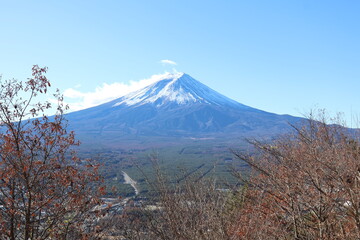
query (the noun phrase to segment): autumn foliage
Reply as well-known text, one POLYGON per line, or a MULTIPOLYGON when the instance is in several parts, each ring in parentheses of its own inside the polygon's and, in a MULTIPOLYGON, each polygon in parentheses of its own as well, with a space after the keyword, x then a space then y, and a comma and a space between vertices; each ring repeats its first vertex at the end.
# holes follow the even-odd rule
POLYGON ((100 179, 97 173, 97 166, 88 161, 80 160, 72 149, 79 144, 75 139, 74 133, 67 131, 67 126, 62 113, 67 108, 63 105, 62 98, 58 91, 53 95, 57 102, 55 117, 46 117, 45 113, 51 108, 51 104, 45 101, 35 102, 38 97, 47 93, 50 83, 45 75, 47 69, 34 66, 32 70, 32 77, 25 82, 14 80, 2 81, 0 91, 0 119, 1 123, 0 142, 0 239, 79 239, 85 236, 90 231, 87 227, 90 223, 86 221, 89 212, 98 201, 100 192, 96 188, 100 179))
POLYGON ((266 144, 255 141, 251 141, 260 153, 256 155, 252 155, 236 152, 237 157, 247 162, 254 171, 253 177, 246 182, 248 189, 244 206, 239 210, 238 227, 230 230, 241 239, 360 239, 360 145, 355 136, 355 130, 350 130, 335 124, 331 125, 327 124, 323 114, 320 121, 311 119, 301 128, 294 127, 295 133, 291 135, 285 136, 275 142, 266 144))

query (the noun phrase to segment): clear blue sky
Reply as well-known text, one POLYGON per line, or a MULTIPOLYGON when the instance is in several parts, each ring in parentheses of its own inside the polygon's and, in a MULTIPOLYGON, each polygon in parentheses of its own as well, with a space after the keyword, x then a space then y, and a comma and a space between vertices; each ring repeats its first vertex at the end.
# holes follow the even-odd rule
POLYGON ((314 107, 325 108, 332 112, 344 112, 349 120, 351 115, 360 115, 360 1, 302 0, 274 0, 252 1, 229 0, 225 1, 199 0, 140 0, 56 1, 0 0, 0 72, 4 78, 26 78, 30 73, 31 65, 36 64, 49 67, 49 77, 54 86, 64 91, 70 88, 89 93, 106 83, 137 81, 173 68, 189 74, 198 80, 225 95, 247 105, 275 113, 298 115, 314 107), (165 58, 176 62, 176 66, 164 65, 159 62, 165 58))

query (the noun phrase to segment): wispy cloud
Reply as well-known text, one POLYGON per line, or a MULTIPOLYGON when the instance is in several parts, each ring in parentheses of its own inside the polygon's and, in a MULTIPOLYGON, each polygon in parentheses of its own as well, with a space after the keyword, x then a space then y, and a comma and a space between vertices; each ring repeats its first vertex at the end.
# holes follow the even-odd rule
POLYGON ((129 93, 140 89, 151 84, 160 80, 168 78, 172 73, 166 72, 167 73, 154 75, 147 79, 143 79, 139 81, 131 81, 128 83, 121 83, 117 82, 108 84, 109 83, 104 83, 100 86, 96 87, 94 91, 90 92, 82 92, 79 86, 74 86, 74 88, 69 88, 64 91, 64 95, 66 103, 70 106, 70 111, 74 111, 83 109, 95 106, 115 99, 123 96, 129 93))
POLYGON ((176 65, 177 65, 177 63, 171 60, 166 59, 164 60, 159 61, 163 64, 176 65))

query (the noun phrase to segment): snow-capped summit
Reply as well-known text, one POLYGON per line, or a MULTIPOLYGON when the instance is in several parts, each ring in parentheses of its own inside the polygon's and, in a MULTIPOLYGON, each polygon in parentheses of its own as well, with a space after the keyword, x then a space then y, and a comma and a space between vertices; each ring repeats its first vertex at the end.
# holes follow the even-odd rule
POLYGON ((160 107, 164 105, 174 103, 180 105, 195 103, 200 103, 220 105, 232 105, 237 107, 241 106, 245 107, 245 106, 222 95, 196 80, 187 74, 183 73, 176 73, 168 75, 164 78, 144 88, 122 97, 113 105, 114 107, 122 105, 133 106, 137 106, 149 103, 153 104, 157 107, 160 107))
POLYGON ((288 122, 294 123, 297 119, 293 117, 265 112, 242 104, 230 99, 206 86, 185 73, 166 74, 159 80, 139 90, 98 106, 71 113, 67 115, 71 128, 81 134, 81 138, 86 140, 91 138, 94 142, 105 141, 113 142, 117 139, 127 136, 131 139, 141 136, 175 136, 179 137, 208 136, 213 137, 217 134, 223 134, 222 137, 231 135, 235 136, 242 135, 242 136, 261 133, 278 133, 288 129, 288 122))

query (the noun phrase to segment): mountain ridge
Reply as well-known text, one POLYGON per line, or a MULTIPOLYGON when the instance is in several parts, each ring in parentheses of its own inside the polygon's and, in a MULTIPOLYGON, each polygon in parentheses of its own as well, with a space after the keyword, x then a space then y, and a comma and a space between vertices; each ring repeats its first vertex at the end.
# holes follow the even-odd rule
POLYGON ((219 93, 184 73, 176 73, 149 85, 139 90, 98 106, 67 114, 71 129, 75 130, 82 140, 104 142, 119 139, 163 136, 172 138, 187 137, 217 137, 221 138, 234 137, 245 137, 257 135, 277 135, 290 129, 288 124, 298 122, 300 118, 284 115, 280 115, 253 108, 237 102, 219 93))

